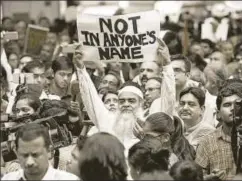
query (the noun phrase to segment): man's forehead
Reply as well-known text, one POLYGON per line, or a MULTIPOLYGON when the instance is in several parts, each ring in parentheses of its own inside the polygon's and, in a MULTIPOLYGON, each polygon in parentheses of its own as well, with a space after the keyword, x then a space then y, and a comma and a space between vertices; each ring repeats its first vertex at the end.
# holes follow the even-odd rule
POLYGON ((144 62, 142 63, 140 68, 149 68, 154 69, 158 68, 157 62, 156 64, 154 61, 149 61, 151 62, 144 62))
POLYGON ((148 80, 145 86, 146 87, 156 87, 158 84, 160 86, 161 83, 158 81, 154 79, 149 79, 151 80, 148 80))
POLYGON ((192 94, 190 93, 186 93, 188 94, 184 94, 181 98, 180 101, 187 102, 197 102, 198 104, 198 99, 192 94))
POLYGON ((182 60, 174 60, 171 62, 171 66, 174 68, 185 68, 185 62, 182 60))
POLYGON ((60 73, 68 73, 66 74, 72 73, 72 69, 70 68, 71 69, 59 70, 57 71, 60 73))
POLYGON ((110 74, 108 74, 104 76, 103 79, 104 80, 108 80, 117 81, 117 79, 114 75, 110 74))
POLYGON ((237 100, 242 100, 242 98, 235 94, 230 96, 224 97, 223 96, 222 103, 235 102, 237 100))
POLYGON ((37 138, 29 141, 26 141, 21 138, 19 138, 18 143, 18 148, 19 146, 18 150, 24 152, 33 152, 42 150, 43 147, 45 147, 45 142, 43 137, 41 136, 37 138))

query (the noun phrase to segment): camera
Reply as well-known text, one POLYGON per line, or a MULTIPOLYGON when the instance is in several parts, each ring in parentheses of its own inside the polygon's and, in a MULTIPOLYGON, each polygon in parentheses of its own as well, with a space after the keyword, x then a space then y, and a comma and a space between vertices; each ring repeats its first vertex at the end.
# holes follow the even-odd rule
POLYGON ((57 115, 44 118, 38 118, 37 115, 29 115, 18 118, 13 117, 9 117, 9 121, 2 122, 1 131, 1 150, 4 162, 5 161, 6 162, 14 160, 17 158, 15 153, 14 150, 13 143, 15 140, 15 136, 18 129, 27 124, 32 123, 36 123, 41 124, 48 128, 51 143, 54 149, 56 149, 70 145, 72 142, 72 135, 70 131, 68 129, 65 123, 66 123, 66 114, 67 113, 63 112, 59 114, 57 114, 57 115))

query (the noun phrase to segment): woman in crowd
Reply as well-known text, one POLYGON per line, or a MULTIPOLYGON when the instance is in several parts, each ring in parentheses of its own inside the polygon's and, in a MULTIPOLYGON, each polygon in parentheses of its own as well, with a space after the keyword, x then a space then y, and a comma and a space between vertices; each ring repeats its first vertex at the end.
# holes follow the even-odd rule
POLYGON ((138 136, 143 139, 148 136, 150 137, 157 138, 161 140, 161 146, 165 146, 171 150, 171 153, 174 153, 172 158, 176 159, 174 160, 170 160, 172 165, 176 160, 177 159, 182 160, 194 160, 195 158, 195 151, 194 149, 189 143, 184 136, 183 131, 183 127, 182 122, 178 117, 174 117, 172 120, 171 117, 164 113, 160 112, 157 113, 151 114, 146 120, 140 133, 134 133, 138 136))
POLYGON ((83 181, 90 180, 126 180, 127 174, 127 166, 125 160, 124 151, 124 147, 120 141, 116 137, 111 135, 107 133, 97 133, 87 138, 82 149, 82 155, 80 159, 80 176, 83 181))
POLYGON ((202 181, 203 179, 203 172, 202 167, 201 167, 193 161, 186 160, 184 161, 180 161, 176 163, 172 166, 170 170, 170 174, 173 178, 174 180, 179 181, 187 181, 185 180, 194 181, 202 181))
MULTIPOLYGON (((137 180, 141 178, 147 178, 147 180, 150 180, 151 175, 156 175, 159 173, 168 171, 170 153, 168 149, 165 149, 161 147, 159 139, 149 138, 145 138, 134 145, 129 149, 128 162, 129 162, 130 172, 131 177, 135 180, 137 180)), ((160 175, 158 177, 161 179, 160 175)))

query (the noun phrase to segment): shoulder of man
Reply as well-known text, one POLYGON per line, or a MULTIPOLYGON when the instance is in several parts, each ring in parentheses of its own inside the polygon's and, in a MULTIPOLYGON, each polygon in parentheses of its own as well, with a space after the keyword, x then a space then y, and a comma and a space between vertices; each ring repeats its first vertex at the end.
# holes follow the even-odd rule
POLYGON ((10 172, 4 175, 3 176, 0 180, 19 180, 21 178, 20 174, 20 170, 17 171, 11 172, 10 172))
POLYGON ((81 180, 81 179, 77 177, 77 176, 73 174, 62 170, 54 169, 55 171, 55 179, 58 180, 81 180))

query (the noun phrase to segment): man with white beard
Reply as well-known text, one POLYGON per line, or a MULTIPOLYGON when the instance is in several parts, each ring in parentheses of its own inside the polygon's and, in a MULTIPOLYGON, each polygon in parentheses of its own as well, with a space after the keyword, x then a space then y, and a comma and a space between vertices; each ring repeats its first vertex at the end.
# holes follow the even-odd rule
MULTIPOLYGON (((105 107, 95 88, 93 83, 90 78, 87 72, 83 63, 83 58, 86 54, 81 50, 76 50, 74 57, 74 63, 76 67, 77 71, 81 95, 88 114, 91 120, 95 125, 99 132, 107 132, 112 134, 119 138, 119 139, 124 145, 127 151, 133 144, 138 143, 139 139, 133 134, 133 129, 135 124, 137 120, 144 121, 143 116, 144 112, 142 108, 143 106, 143 94, 138 84, 133 82, 126 82, 121 88, 118 92, 118 110, 116 115, 110 114, 109 110, 105 107)), ((173 71, 170 65, 167 65, 167 62, 169 58, 169 51, 167 51, 167 48, 163 41, 158 41, 159 45, 157 52, 156 63, 161 66, 163 65, 163 82, 160 88, 164 88, 163 92, 169 93, 169 96, 163 96, 163 102, 168 106, 162 110, 164 113, 166 108, 171 112, 173 106, 171 104, 166 104, 169 103, 175 99, 175 83, 173 71), (163 84, 169 84, 170 86, 168 88, 163 84), (166 65, 169 67, 164 66, 166 65)))

